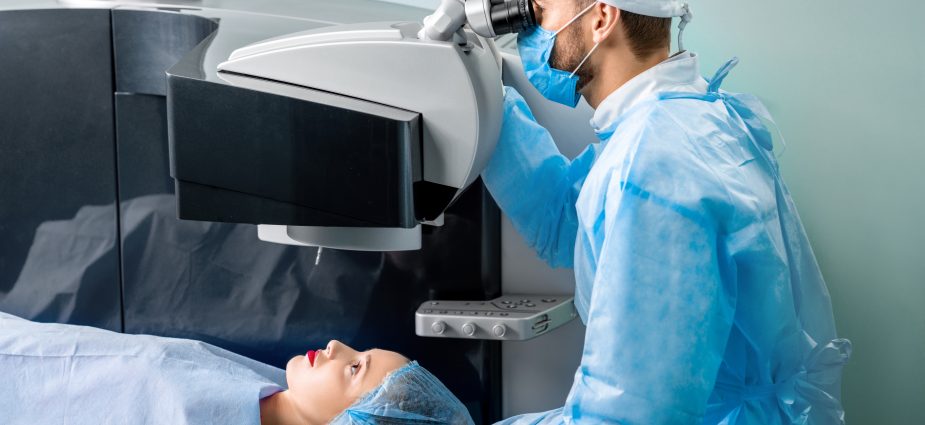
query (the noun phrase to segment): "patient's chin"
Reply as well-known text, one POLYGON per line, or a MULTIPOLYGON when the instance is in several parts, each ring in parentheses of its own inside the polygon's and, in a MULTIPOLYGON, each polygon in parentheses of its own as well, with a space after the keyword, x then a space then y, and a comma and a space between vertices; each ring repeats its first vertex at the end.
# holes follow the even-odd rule
POLYGON ((300 362, 304 360, 304 356, 295 356, 288 361, 286 367, 286 372, 287 378, 291 373, 296 373, 299 369, 300 362))

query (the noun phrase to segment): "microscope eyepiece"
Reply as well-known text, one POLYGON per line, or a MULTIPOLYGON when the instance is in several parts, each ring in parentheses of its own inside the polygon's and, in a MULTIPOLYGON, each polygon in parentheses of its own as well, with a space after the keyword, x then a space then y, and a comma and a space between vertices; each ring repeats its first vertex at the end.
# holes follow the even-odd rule
POLYGON ((532 0, 489 0, 492 4, 490 13, 491 23, 496 36, 509 33, 518 33, 532 27, 536 23, 533 11, 532 0))
POLYGON ((468 21, 472 30, 484 37, 494 37, 505 34, 522 32, 536 25, 536 21, 534 13, 532 0, 465 0, 465 9, 468 21))

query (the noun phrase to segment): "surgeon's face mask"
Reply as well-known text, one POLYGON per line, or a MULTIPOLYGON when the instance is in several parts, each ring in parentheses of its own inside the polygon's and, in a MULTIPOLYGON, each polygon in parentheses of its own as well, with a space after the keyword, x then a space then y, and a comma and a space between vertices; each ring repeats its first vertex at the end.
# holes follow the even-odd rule
POLYGON ((558 34, 577 20, 593 7, 597 3, 592 3, 565 24, 562 28, 554 32, 545 29, 538 25, 531 30, 518 34, 518 48, 523 65, 525 73, 531 83, 543 96, 552 101, 574 108, 578 103, 580 96, 577 90, 578 78, 576 73, 600 44, 596 43, 572 72, 552 68, 549 61, 558 34))

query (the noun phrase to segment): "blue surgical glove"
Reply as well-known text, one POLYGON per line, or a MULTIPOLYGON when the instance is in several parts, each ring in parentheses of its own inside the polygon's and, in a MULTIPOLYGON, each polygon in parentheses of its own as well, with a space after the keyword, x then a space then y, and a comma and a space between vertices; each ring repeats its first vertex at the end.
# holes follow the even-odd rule
POLYGON ((572 161, 562 155, 548 131, 537 123, 525 100, 514 88, 505 87, 503 124, 495 152, 482 174, 482 178, 490 192, 503 211, 509 216, 517 230, 544 261, 554 267, 572 267, 577 228, 576 201, 583 182, 593 164, 596 154, 596 144, 590 146, 572 161))

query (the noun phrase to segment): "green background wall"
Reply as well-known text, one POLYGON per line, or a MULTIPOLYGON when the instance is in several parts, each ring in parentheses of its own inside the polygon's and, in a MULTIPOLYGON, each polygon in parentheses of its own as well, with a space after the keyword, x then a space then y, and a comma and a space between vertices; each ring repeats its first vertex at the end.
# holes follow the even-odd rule
POLYGON ((774 1, 692 0, 695 18, 685 32, 685 46, 701 55, 702 74, 709 76, 732 55, 742 60, 724 84, 727 90, 755 92, 770 107, 786 139, 787 148, 780 160, 783 173, 791 189, 832 295, 839 334, 853 341, 854 355, 844 374, 843 397, 849 424, 925 424, 925 222, 925 0, 881 0, 876 2, 855 0, 780 0, 774 1))

